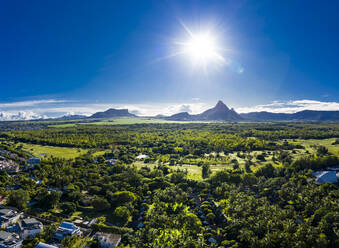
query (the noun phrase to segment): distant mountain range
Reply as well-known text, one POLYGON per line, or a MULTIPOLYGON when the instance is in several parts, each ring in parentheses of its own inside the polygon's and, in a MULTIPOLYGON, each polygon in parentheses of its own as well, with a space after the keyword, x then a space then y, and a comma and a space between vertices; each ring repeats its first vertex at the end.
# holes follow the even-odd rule
POLYGON ((281 113, 259 112, 253 112, 244 114, 240 114, 240 116, 246 120, 257 121, 339 121, 339 111, 321 111, 307 110, 289 114, 285 113, 281 113))
POLYGON ((57 120, 74 120, 87 118, 87 116, 83 115, 66 115, 61 117, 55 118, 53 119, 57 120))
MULTIPOLYGON (((229 122, 254 121, 258 122, 273 121, 332 121, 336 122, 339 121, 339 111, 322 111, 306 110, 290 114, 286 113, 257 112, 254 112, 239 114, 232 108, 228 108, 222 101, 219 101, 214 107, 196 115, 192 115, 187 112, 183 112, 168 116, 158 115, 153 118, 175 121, 222 121, 229 122)), ((115 109, 111 108, 103 112, 98 112, 89 117, 80 115, 66 116, 59 118, 63 120, 88 119, 105 119, 125 117, 137 117, 136 115, 132 114, 126 109, 115 109)))
POLYGON ((230 109, 221 101, 219 101, 216 106, 203 112, 203 113, 195 115, 191 115, 186 112, 179 113, 164 118, 168 120, 183 121, 225 121, 229 122, 250 121, 311 121, 339 121, 339 111, 322 111, 306 110, 290 114, 286 113, 257 112, 253 112, 241 114, 238 114, 234 109, 230 109))

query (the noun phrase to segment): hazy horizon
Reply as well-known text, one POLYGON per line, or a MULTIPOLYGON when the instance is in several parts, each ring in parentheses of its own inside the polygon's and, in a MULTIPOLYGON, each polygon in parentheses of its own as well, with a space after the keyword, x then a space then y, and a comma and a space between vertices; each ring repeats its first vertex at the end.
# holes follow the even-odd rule
MULTIPOLYGON (((53 118, 71 115, 82 115, 89 116, 97 112, 104 111, 111 108, 120 109, 128 109, 130 113, 140 116, 150 116, 163 115, 167 116, 182 112, 187 112, 191 114, 198 114, 210 108, 214 107, 217 102, 217 100, 213 103, 209 103, 203 102, 198 99, 192 99, 192 101, 185 103, 154 103, 134 104, 84 103, 67 100, 61 100, 50 99, 46 100, 40 100, 13 102, 0 103, 0 108, 4 111, 0 111, 0 120, 4 121, 9 120, 21 120, 42 119, 53 118)), ((254 106, 247 106, 237 107, 231 106, 225 101, 221 99, 229 108, 233 108, 236 112, 241 113, 258 112, 265 111, 275 113, 295 113, 304 110, 315 110, 334 111, 339 110, 339 103, 335 102, 324 102, 312 100, 280 101, 276 101, 266 104, 254 106)))

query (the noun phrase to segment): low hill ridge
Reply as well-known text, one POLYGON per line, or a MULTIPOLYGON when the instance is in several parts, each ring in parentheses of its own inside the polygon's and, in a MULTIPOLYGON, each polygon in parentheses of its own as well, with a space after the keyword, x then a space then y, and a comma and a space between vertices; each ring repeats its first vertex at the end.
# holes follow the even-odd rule
POLYGON ((112 108, 102 112, 98 112, 89 117, 92 118, 108 118, 125 117, 136 117, 136 115, 129 113, 128 109, 116 109, 112 108))

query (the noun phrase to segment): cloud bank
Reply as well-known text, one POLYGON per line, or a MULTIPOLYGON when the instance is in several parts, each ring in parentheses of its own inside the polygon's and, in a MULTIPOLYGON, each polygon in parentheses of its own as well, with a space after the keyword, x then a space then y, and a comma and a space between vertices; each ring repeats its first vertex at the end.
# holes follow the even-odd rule
MULTIPOLYGON (((130 112, 140 116, 170 115, 181 112, 187 112, 191 114, 197 114, 202 112, 209 108, 213 107, 214 104, 204 103, 199 99, 195 99, 187 103, 174 103, 130 104, 90 103, 82 103, 74 101, 64 100, 46 99, 48 100, 25 101, 5 103, 0 103, 0 121, 42 119, 53 118, 70 115, 82 115, 89 116, 94 113, 100 111, 104 111, 110 108, 119 108, 117 109, 127 108, 130 112)), ((246 107, 247 106, 235 108, 238 113, 258 112, 263 111, 278 113, 293 113, 304 110, 325 110, 330 111, 339 110, 339 102, 326 102, 304 99, 306 100, 276 101, 270 103, 261 105, 246 107)))
POLYGON ((338 111, 339 109, 339 102, 325 102, 313 100, 292 100, 290 101, 275 101, 269 104, 253 106, 249 107, 242 107, 235 109, 240 113, 257 112, 264 111, 276 113, 293 113, 305 110, 331 111, 338 111))

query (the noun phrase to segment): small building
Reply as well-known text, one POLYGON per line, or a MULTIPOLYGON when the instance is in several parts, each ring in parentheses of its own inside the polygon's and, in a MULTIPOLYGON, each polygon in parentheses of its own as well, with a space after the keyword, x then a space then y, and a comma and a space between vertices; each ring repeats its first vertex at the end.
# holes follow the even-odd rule
POLYGON ((149 156, 144 154, 141 154, 136 157, 136 158, 141 160, 144 159, 149 158, 149 156))
POLYGON ((21 247, 22 243, 22 239, 17 234, 11 233, 5 231, 1 231, 0 229, 0 248, 17 248, 21 247))
POLYGON ((23 238, 30 237, 32 238, 33 237, 39 234, 40 234, 43 229, 43 224, 39 221, 34 218, 25 218, 27 219, 23 219, 20 224, 22 229, 23 229, 22 236, 23 238))
POLYGON ((60 241, 64 239, 64 238, 68 236, 72 236, 76 235, 79 236, 82 234, 80 228, 72 223, 68 222, 63 222, 59 227, 55 233, 54 233, 53 237, 58 240, 60 241))
POLYGON ((315 176, 316 180, 315 178, 316 183, 320 184, 331 183, 337 183, 338 181, 338 179, 336 175, 336 171, 316 171, 318 172, 313 172, 313 176, 315 176))
POLYGON ((44 243, 40 242, 39 243, 35 248, 58 248, 58 247, 44 243))
POLYGON ((22 215, 22 213, 18 213, 17 211, 12 209, 4 208, 5 209, 0 209, 0 227, 2 228, 6 228, 10 225, 15 223, 19 220, 22 215))
POLYGON ((96 234, 96 238, 98 239, 99 244, 101 248, 106 248, 117 247, 120 243, 121 239, 121 235, 116 234, 106 233, 105 233, 100 232, 96 234))

